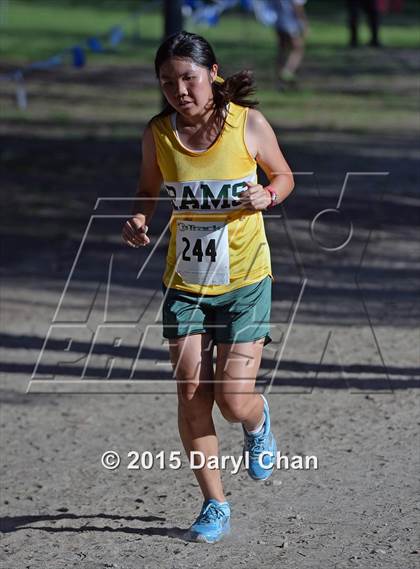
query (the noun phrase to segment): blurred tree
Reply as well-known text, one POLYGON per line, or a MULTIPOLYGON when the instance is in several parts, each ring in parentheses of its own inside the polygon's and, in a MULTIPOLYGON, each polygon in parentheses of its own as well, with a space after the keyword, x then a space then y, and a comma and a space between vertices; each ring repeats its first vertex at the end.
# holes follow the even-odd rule
POLYGON ((165 0, 164 7, 165 28, 164 30, 165 38, 169 36, 182 30, 183 26, 182 9, 182 0, 165 0))

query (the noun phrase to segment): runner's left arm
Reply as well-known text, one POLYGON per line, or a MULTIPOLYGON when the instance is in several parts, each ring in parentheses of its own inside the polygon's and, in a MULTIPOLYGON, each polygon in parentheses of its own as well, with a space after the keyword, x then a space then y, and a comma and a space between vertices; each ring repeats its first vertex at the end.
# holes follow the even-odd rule
MULTIPOLYGON (((249 151, 254 155, 255 159, 270 181, 269 187, 277 196, 276 204, 284 201, 292 191, 294 187, 294 181, 293 174, 285 158, 282 153, 273 129, 263 115, 258 110, 250 109, 248 116, 246 135, 246 140, 249 151)), ((271 194, 259 184, 251 186, 244 192, 241 195, 243 205, 249 209, 259 210, 264 209, 271 203, 271 194)))

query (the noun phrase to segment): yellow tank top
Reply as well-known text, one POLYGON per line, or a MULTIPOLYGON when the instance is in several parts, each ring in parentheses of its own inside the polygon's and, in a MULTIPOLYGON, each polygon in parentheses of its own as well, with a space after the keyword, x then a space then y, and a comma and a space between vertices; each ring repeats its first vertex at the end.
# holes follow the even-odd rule
POLYGON ((181 143, 173 129, 170 116, 155 117, 151 123, 157 154, 157 161, 162 174, 164 187, 172 202, 173 210, 169 226, 170 238, 163 281, 165 286, 184 291, 210 295, 221 294, 257 282, 271 273, 270 253, 265 233, 263 217, 260 211, 254 212, 241 208, 240 203, 237 199, 241 191, 247 189, 245 182, 257 183, 256 162, 247 149, 244 137, 248 108, 230 102, 224 125, 216 141, 205 152, 195 152, 187 148, 181 143))

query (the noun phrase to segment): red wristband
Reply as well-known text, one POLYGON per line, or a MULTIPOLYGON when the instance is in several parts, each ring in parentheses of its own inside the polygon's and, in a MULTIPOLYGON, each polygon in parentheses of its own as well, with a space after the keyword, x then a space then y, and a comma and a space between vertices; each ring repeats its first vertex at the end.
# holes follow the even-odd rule
POLYGON ((271 203, 266 207, 270 208, 275 206, 278 202, 278 195, 270 185, 269 185, 264 188, 265 189, 268 191, 269 191, 271 198, 271 203))

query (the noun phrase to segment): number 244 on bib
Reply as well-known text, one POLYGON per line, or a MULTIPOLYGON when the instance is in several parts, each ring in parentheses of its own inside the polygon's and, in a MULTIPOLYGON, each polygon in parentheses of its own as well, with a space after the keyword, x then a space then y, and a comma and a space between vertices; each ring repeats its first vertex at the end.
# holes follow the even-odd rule
POLYGON ((177 271, 187 283, 209 285, 225 285, 230 283, 228 229, 227 224, 222 222, 190 222, 177 220, 176 239, 177 271))

